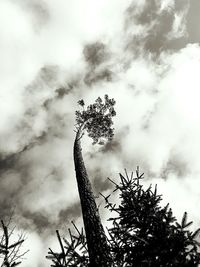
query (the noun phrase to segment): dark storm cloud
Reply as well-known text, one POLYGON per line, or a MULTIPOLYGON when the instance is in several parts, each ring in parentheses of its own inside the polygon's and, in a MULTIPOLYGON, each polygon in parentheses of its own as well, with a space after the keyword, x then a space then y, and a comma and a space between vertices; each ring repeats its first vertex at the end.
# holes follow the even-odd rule
POLYGON ((26 89, 32 93, 33 93, 38 90, 43 90, 47 89, 48 90, 52 90, 52 94, 50 95, 49 99, 46 99, 43 104, 46 107, 57 99, 61 99, 68 95, 70 93, 78 87, 80 82, 80 77, 75 75, 76 76, 67 77, 68 75, 67 71, 63 70, 58 66, 56 65, 44 65, 38 72, 35 78, 31 84, 26 89))
MULTIPOLYGON (((182 48, 186 45, 187 41, 187 36, 180 35, 175 32, 173 38, 169 38, 169 34, 173 31, 173 26, 175 22, 175 16, 184 16, 180 13, 185 11, 188 7, 188 1, 176 1, 175 8, 173 9, 159 10, 159 6, 158 1, 150 0, 146 4, 139 13, 134 2, 127 10, 127 14, 125 22, 125 26, 126 30, 130 29, 133 23, 142 26, 144 30, 139 34, 134 36, 128 40, 127 47, 129 49, 141 52, 141 48, 154 54, 157 55, 161 52, 168 49, 174 49, 176 50, 182 48)), ((186 23, 186 19, 182 23, 186 23)))
POLYGON ((52 234, 56 231, 52 229, 54 229, 56 228, 56 224, 52 223, 49 219, 47 213, 46 216, 43 212, 37 211, 39 212, 33 212, 27 210, 23 211, 21 215, 23 218, 24 219, 18 222, 18 223, 22 224, 19 226, 21 227, 25 230, 29 230, 36 231, 38 234, 43 235, 47 234, 48 231, 48 234, 52 234))
MULTIPOLYGON (((42 135, 31 140, 29 144, 25 145, 18 151, 14 153, 6 154, 2 152, 0 152, 0 174, 2 174, 7 171, 10 170, 18 169, 18 167, 21 171, 23 169, 21 164, 20 162, 21 158, 26 151, 31 150, 34 146, 43 144, 45 142, 46 138, 46 133, 43 133, 42 135)), ((20 131, 20 127, 16 129, 20 131)))
POLYGON ((109 53, 108 53, 106 45, 100 42, 96 42, 94 43, 85 45, 83 52, 85 59, 88 63, 94 67, 98 66, 99 65, 108 59, 109 53))
POLYGON ((108 48, 104 43, 98 41, 98 42, 93 43, 85 45, 83 52, 84 58, 88 65, 87 71, 85 75, 84 81, 86 85, 90 86, 96 83, 104 81, 107 82, 111 82, 114 76, 113 72, 110 68, 109 64, 107 64, 111 58, 111 53, 108 48))
POLYGON ((1 155, 0 158, 0 173, 1 173, 9 169, 14 167, 16 164, 19 157, 19 154, 17 153, 13 153, 15 154, 8 155, 4 156, 6 155, 1 155))
MULTIPOLYGON (((37 231, 39 233, 44 233, 56 228, 60 225, 61 221, 55 222, 50 219, 48 213, 44 211, 27 209, 23 203, 27 196, 27 191, 32 193, 32 190, 37 190, 37 187, 45 187, 48 181, 48 184, 55 183, 59 185, 62 181, 63 177, 63 173, 59 166, 52 169, 50 173, 45 177, 35 177, 32 174, 34 162, 35 161, 30 159, 30 154, 33 151, 27 151, 26 154, 21 154, 21 156, 8 170, 4 170, 1 174, 0 186, 2 190, 0 200, 0 208, 1 212, 0 214, 1 218, 9 218, 14 211, 14 218, 17 222, 18 226, 24 229, 29 230, 37 231), (35 180, 35 183, 32 182, 35 180), (27 161, 27 157, 29 158, 27 161)), ((33 205, 30 202, 29 205, 33 205)))
POLYGON ((128 24, 132 21, 133 23, 133 19, 136 20, 137 23, 141 24, 145 24, 147 25, 152 23, 152 21, 154 21, 156 14, 157 16, 157 11, 158 9, 155 0, 151 0, 147 2, 146 3, 143 7, 139 13, 137 10, 137 5, 133 2, 127 10, 127 15, 128 15, 125 19, 127 24, 128 24))
POLYGON ((77 220, 75 219, 80 218, 81 214, 81 208, 80 201, 79 201, 75 203, 71 206, 65 209, 60 210, 58 217, 59 215, 59 221, 62 226, 64 224, 66 226, 70 224, 72 220, 77 220))
POLYGON ((111 182, 110 182, 102 171, 100 167, 98 168, 96 168, 92 174, 93 178, 93 184, 94 192, 97 198, 99 195, 99 193, 104 193, 102 192, 110 189, 114 187, 113 186, 111 182))
POLYGON ((185 0, 176 0, 175 2, 174 0, 175 6, 175 10, 180 11, 182 11, 183 8, 189 4, 192 5, 196 2, 198 2, 198 0, 191 0, 193 1, 185 0))
POLYGON ((68 85, 67 88, 62 87, 55 90, 56 93, 58 98, 61 99, 67 95, 73 88, 73 85, 68 85))
POLYGON ((5 218, 10 217, 13 211, 18 213, 18 214, 22 215, 22 210, 20 210, 20 206, 21 197, 23 200, 23 191, 21 187, 26 188, 30 176, 29 169, 30 165, 24 162, 21 158, 22 156, 23 158, 23 153, 29 148, 25 147, 23 151, 18 152, 3 158, 0 162, 1 168, 0 172, 1 176, 0 183, 0 188, 2 189, 1 193, 0 202, 0 209, 1 211, 0 218, 5 218))
POLYGON ((36 139, 37 141, 30 140, 29 142, 33 143, 36 142, 42 144, 41 141, 49 141, 49 139, 54 137, 61 138, 65 131, 63 131, 68 121, 67 114, 63 114, 58 108, 59 103, 63 104, 63 98, 71 93, 74 89, 77 83, 73 78, 67 82, 65 82, 65 78, 60 78, 59 73, 60 70, 58 66, 43 66, 38 73, 35 78, 29 86, 28 85, 24 94, 24 102, 26 107, 23 119, 21 121, 18 126, 18 131, 32 132, 32 139, 36 139), (34 129, 34 124, 41 120, 41 125, 40 129, 35 132, 34 129), (35 98, 35 102, 31 100, 35 98))
POLYGON ((161 178, 167 179, 169 175, 173 174, 174 175, 179 178, 182 178, 188 175, 190 172, 188 164, 183 160, 182 160, 180 156, 173 156, 171 157, 170 157, 162 171, 160 175, 161 178))
POLYGON ((114 74, 112 71, 106 68, 105 68, 101 70, 92 70, 86 74, 85 79, 84 77, 84 82, 89 86, 95 83, 102 82, 100 81, 110 82, 112 81, 114 74))
POLYGON ((103 146, 102 147, 100 150, 100 152, 107 153, 105 152, 112 153, 120 153, 120 152, 122 149, 120 142, 120 138, 119 135, 115 137, 114 140, 113 140, 110 142, 108 142, 103 146))
POLYGON ((188 37, 188 42, 195 43, 200 43, 200 33, 199 29, 200 19, 199 13, 200 7, 200 1, 196 0, 191 0, 187 19, 187 23, 188 37))

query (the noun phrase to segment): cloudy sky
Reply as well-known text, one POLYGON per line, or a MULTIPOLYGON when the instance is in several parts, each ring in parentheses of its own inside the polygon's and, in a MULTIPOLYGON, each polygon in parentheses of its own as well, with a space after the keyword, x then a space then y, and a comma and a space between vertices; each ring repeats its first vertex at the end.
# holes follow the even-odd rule
POLYGON ((157 183, 159 192, 164 194, 164 203, 170 202, 176 216, 180 219, 185 209, 189 214, 189 218, 194 221, 194 227, 200 226, 200 220, 198 208, 200 199, 200 73, 200 39, 199 22, 200 4, 199 0, 87 0, 0 0, 0 170, 1 174, 0 185, 0 218, 8 218, 13 212, 13 221, 27 236, 25 247, 31 250, 21 267, 46 267, 51 264, 44 259, 50 246, 56 246, 55 230, 59 228, 64 235, 72 219, 81 226, 79 201, 75 178, 72 151, 74 136, 74 112, 78 108, 77 101, 82 98, 89 104, 99 96, 107 95, 116 99, 115 137, 112 143, 105 146, 93 146, 88 138, 84 139, 83 145, 85 161, 97 195, 99 191, 106 193, 112 189, 106 178, 118 179, 118 174, 125 168, 130 172, 139 165, 145 176, 145 184, 157 183))

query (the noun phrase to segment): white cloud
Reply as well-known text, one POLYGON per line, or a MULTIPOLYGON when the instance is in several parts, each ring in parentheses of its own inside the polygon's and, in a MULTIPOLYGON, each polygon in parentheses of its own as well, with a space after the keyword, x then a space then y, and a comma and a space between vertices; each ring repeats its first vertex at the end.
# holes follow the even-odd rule
MULTIPOLYGON (((27 238, 24 243, 23 246, 23 250, 25 251, 29 250, 29 252, 23 257, 26 258, 22 261, 21 266, 24 267, 36 267, 41 266, 41 261, 44 265, 46 263, 45 260, 44 256, 46 252, 43 246, 43 242, 40 237, 36 234, 32 232, 27 232, 27 238)), ((48 266, 47 264, 46 266, 48 266)))
POLYGON ((171 31, 167 34, 167 38, 170 40, 177 39, 184 37, 188 37, 187 28, 187 17, 190 6, 190 2, 186 1, 187 2, 183 2, 183 6, 182 6, 179 11, 178 9, 177 12, 174 8, 174 17, 171 31))
POLYGON ((165 0, 163 1, 156 1, 159 3, 160 7, 160 11, 162 12, 167 10, 168 11, 173 11, 171 10, 175 8, 175 1, 173 0, 165 0))
MULTIPOLYGON (((125 167, 131 170, 140 165, 154 181, 160 185, 160 189, 172 205, 179 217, 179 210, 187 209, 192 218, 197 219, 193 203, 199 202, 199 133, 199 96, 200 80, 198 75, 200 67, 200 49, 198 45, 190 45, 179 51, 166 51, 156 57, 145 50, 142 41, 128 50, 128 39, 147 38, 157 20, 145 25, 136 24, 134 19, 129 22, 129 28, 125 27, 126 8, 130 5, 131 1, 114 0, 110 1, 63 1, 48 0, 43 3, 49 16, 44 23, 36 27, 33 13, 28 12, 22 1, 17 1, 18 5, 10 1, 1 1, 0 3, 0 53, 0 94, 1 106, 0 138, 1 152, 7 154, 20 151, 24 146, 30 143, 35 145, 20 155, 10 170, 2 175, 2 185, 4 190, 1 197, 16 195, 19 214, 29 212, 33 215, 38 212, 47 215, 50 224, 57 223, 60 211, 69 208, 78 200, 72 155, 73 137, 74 111, 77 107, 75 103, 80 98, 84 98, 88 104, 100 95, 108 94, 116 99, 116 107, 117 115, 115 119, 116 139, 121 144, 112 152, 100 152, 99 147, 92 147, 90 140, 85 138, 83 144, 84 155, 91 174, 98 168, 103 168, 101 175, 114 176, 125 167), (85 45, 96 41, 103 42, 109 54, 108 59, 95 68, 85 61, 82 51, 85 45), (110 71, 114 74, 111 80, 101 79, 89 85, 83 82, 87 72, 100 72, 105 69, 110 71), (170 169, 169 164, 173 159, 179 161, 177 168, 181 169, 181 164, 187 166, 179 178, 175 169, 170 169), (59 98, 56 89, 64 86, 69 90, 65 96, 59 98), (168 170, 165 182, 161 177, 165 170, 168 170), (174 188, 178 188, 179 199, 177 199, 174 188), (9 185, 14 178, 16 183, 9 185), (187 193, 187 204, 184 198, 187 193)), ((168 35, 169 39, 179 38, 186 33, 186 12, 176 13, 173 1, 162 1, 157 11, 162 18, 162 12, 169 10, 175 14, 172 30, 168 35)), ((28 244, 32 254, 28 254, 23 266, 39 266, 39 261, 43 262, 45 242, 35 233, 31 232, 28 244)), ((146 5, 147 1, 132 1, 132 7, 136 9, 134 14, 141 14, 146 5)), ((22 218, 24 224, 32 224, 30 218, 22 218)), ((82 223, 77 219, 78 224, 82 223)))
POLYGON ((173 39, 177 39, 183 37, 187 35, 186 24, 186 12, 181 12, 179 13, 175 13, 174 15, 174 19, 171 32, 169 32, 167 36, 169 40, 173 39))

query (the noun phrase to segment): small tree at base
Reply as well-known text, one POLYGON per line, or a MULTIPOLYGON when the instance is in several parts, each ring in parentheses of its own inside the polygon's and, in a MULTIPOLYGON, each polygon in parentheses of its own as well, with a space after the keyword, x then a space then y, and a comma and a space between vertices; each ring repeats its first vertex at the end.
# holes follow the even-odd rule
POLYGON ((196 238, 200 231, 198 228, 194 233, 187 229, 193 222, 187 222, 187 213, 185 212, 181 223, 178 223, 176 218, 173 215, 171 208, 167 204, 164 208, 160 204, 162 196, 157 194, 157 188, 152 189, 152 186, 145 190, 140 182, 143 178, 143 174, 139 175, 139 170, 137 169, 135 179, 132 173, 130 178, 127 174, 124 176, 120 174, 120 184, 114 184, 119 193, 121 204, 117 207, 106 198, 107 203, 107 207, 110 211, 118 213, 116 217, 110 219, 113 223, 113 227, 109 229, 110 239, 110 245, 112 253, 116 266, 153 267, 196 267, 200 262, 199 244, 196 238))

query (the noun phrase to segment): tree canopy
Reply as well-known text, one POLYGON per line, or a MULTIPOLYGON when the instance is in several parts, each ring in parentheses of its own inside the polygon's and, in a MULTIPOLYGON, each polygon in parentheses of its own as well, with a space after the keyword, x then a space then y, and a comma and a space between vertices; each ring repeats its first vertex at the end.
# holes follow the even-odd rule
POLYGON ((77 130, 81 129, 82 126, 84 128, 82 129, 87 131, 89 138, 90 136, 93 140, 93 144, 103 144, 105 140, 109 140, 108 141, 112 140, 114 133, 113 134, 114 128, 112 128, 113 122, 112 118, 116 115, 115 108, 114 110, 115 101, 112 97, 111 99, 107 96, 109 95, 104 95, 104 100, 100 97, 98 97, 95 101, 95 103, 90 105, 85 108, 85 104, 83 100, 79 100, 78 103, 82 108, 82 110, 76 111, 75 116, 76 114, 76 126, 77 130))

